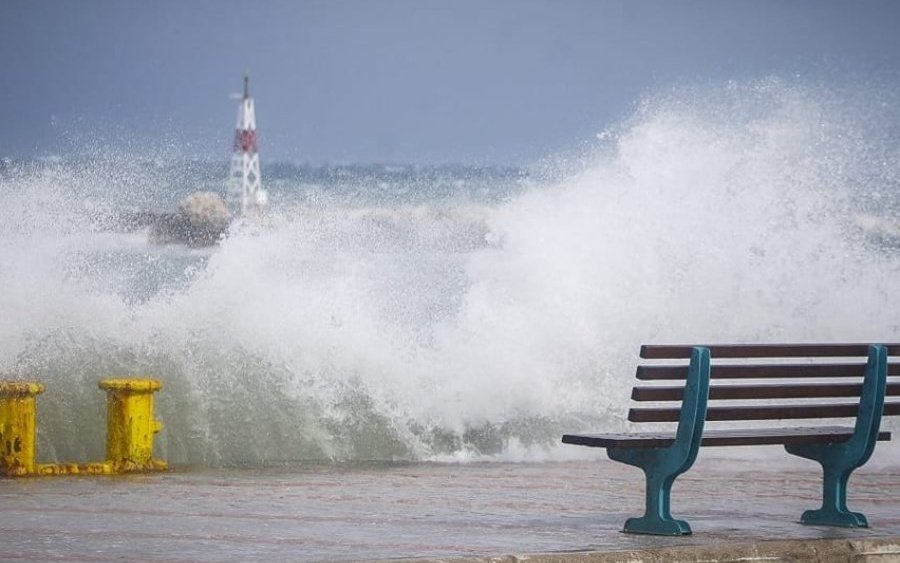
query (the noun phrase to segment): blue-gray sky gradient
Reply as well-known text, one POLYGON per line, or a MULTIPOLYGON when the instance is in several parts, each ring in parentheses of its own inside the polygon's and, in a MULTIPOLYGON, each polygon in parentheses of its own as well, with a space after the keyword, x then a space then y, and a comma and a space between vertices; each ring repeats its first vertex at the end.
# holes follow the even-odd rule
POLYGON ((525 163, 584 142, 604 127, 628 115, 641 95, 676 83, 721 82, 774 75, 825 74, 829 76, 900 75, 900 2, 811 0, 671 1, 614 0, 602 1, 461 0, 303 1, 166 0, 150 2, 111 0, 1 0, 0 5, 0 51, 4 60, 0 107, 0 157, 28 158, 77 149, 77 143, 146 146, 170 144, 186 155, 214 158, 229 151, 236 103, 227 95, 240 89, 242 70, 250 69, 264 157, 305 162, 434 162, 525 163))

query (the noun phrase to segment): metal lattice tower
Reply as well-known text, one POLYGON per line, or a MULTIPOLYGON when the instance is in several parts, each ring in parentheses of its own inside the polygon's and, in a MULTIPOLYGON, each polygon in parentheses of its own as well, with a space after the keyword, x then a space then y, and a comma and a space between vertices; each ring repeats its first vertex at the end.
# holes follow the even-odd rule
POLYGON ((245 73, 243 95, 239 105, 228 186, 228 195, 229 205, 235 213, 238 209, 242 215, 262 210, 268 203, 267 193, 261 188, 261 183, 254 101, 249 94, 249 75, 245 73))

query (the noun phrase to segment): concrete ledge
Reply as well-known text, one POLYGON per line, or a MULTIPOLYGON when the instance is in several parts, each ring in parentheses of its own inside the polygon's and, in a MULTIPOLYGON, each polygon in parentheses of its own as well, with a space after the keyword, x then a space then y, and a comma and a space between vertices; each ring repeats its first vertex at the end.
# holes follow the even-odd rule
POLYGON ((900 537, 871 539, 856 539, 765 541, 746 543, 736 543, 654 548, 620 551, 588 551, 519 555, 430 559, 408 559, 399 561, 409 563, 439 562, 444 563, 653 563, 711 563, 715 562, 820 563, 900 563, 900 537))

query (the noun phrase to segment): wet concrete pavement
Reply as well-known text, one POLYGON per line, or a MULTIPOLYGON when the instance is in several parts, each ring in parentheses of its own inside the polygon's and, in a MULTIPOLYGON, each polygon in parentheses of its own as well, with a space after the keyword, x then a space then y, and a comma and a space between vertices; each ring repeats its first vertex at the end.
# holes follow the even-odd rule
POLYGON ((646 550, 697 546, 709 548, 776 540, 875 540, 889 543, 900 538, 900 464, 876 463, 858 470, 850 482, 850 507, 868 514, 871 529, 845 529, 803 526, 797 523, 802 510, 817 506, 820 496, 819 472, 814 464, 781 460, 776 449, 762 457, 737 459, 701 458, 692 470, 678 479, 673 492, 673 514, 692 523, 693 536, 678 538, 627 535, 619 531, 625 519, 642 511, 643 483, 639 470, 605 460, 534 463, 413 464, 354 466, 306 466, 221 470, 177 468, 166 474, 121 476, 37 478, 0 481, 0 559, 30 561, 324 561, 493 556, 505 554, 646 550))

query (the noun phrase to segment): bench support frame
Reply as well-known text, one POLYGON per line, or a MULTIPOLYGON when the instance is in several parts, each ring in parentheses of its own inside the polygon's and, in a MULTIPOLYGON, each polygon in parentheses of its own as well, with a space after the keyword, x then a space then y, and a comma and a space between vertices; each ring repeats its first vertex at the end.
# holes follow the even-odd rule
POLYGON ((830 444, 788 444, 784 446, 788 453, 819 462, 823 469, 823 500, 820 509, 805 511, 801 517, 802 524, 850 527, 869 527, 865 514, 850 511, 847 507, 847 483, 852 472, 866 462, 874 451, 879 432, 883 409, 887 377, 887 348, 879 345, 869 347, 868 359, 853 436, 845 442, 830 444))
POLYGON ((709 390, 710 372, 710 353, 707 348, 695 347, 691 353, 689 372, 687 377, 675 442, 668 447, 648 448, 608 448, 607 452, 610 459, 641 468, 646 476, 646 494, 645 513, 642 517, 630 518, 625 523, 623 532, 634 533, 677 536, 691 534, 691 529, 687 521, 674 519, 670 512, 671 488, 676 478, 690 468, 696 459, 702 439, 709 390))

